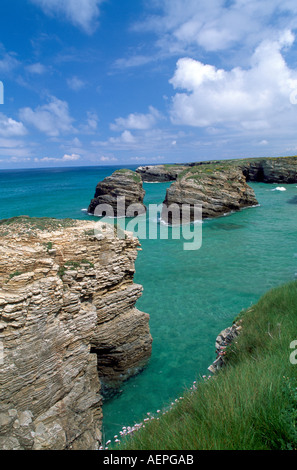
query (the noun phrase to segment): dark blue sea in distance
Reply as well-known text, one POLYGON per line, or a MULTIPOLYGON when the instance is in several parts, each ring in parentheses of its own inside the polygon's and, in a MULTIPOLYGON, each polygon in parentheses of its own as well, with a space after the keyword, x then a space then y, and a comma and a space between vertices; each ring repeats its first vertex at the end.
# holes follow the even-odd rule
MULTIPOLYGON (((260 206, 246 209, 218 219, 204 221, 202 228, 202 248, 196 251, 183 251, 183 240, 141 240, 142 249, 137 256, 135 282, 143 285, 144 291, 137 304, 139 309, 150 314, 150 327, 153 338, 153 348, 151 360, 143 372, 123 384, 120 394, 104 403, 103 411, 104 415, 103 430, 105 439, 112 439, 124 427, 142 421, 148 412, 152 413, 167 406, 204 374, 209 375, 207 368, 215 357, 215 339, 219 332, 230 325, 235 317, 244 309, 257 301, 261 295, 271 288, 295 279, 297 271, 297 185, 281 185, 287 190, 279 191, 276 185, 252 183, 260 206)), ((30 170, 0 171, 0 219, 20 215, 83 219, 93 219, 85 211, 94 193, 97 183, 114 171, 116 167, 89 167, 85 168, 63 168, 30 170)), ((169 183, 145 184, 145 204, 162 203, 169 183)))

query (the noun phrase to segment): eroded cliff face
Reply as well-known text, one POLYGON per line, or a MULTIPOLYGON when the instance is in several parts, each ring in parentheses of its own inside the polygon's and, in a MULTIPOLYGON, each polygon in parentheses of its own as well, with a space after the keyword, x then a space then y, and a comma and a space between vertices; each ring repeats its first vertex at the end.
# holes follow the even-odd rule
POLYGON ((36 219, 21 217, 0 222, 0 343, 3 353, 0 357, 0 449, 97 449, 101 440, 102 403, 101 384, 115 386, 143 367, 150 357, 152 340, 149 330, 149 316, 135 308, 135 303, 142 292, 142 287, 133 283, 134 266, 140 242, 129 233, 125 239, 109 238, 103 233, 99 241, 94 235, 94 229, 99 223, 72 220, 36 219))

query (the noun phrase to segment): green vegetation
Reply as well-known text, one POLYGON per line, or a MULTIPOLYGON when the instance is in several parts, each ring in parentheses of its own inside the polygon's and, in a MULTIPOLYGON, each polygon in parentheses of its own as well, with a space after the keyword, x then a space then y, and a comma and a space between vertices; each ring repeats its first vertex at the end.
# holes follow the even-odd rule
POLYGON ((23 273, 19 271, 15 271, 15 272, 10 274, 9 277, 9 279, 11 279, 17 276, 19 276, 23 274, 23 273))
POLYGON ((114 174, 127 174, 132 177, 132 179, 136 182, 140 182, 142 181, 140 175, 139 175, 135 172, 134 171, 129 169, 126 169, 122 168, 124 169, 119 169, 114 172, 114 174))
POLYGON ((297 450, 297 365, 291 364, 289 356, 293 353, 290 344, 297 339, 297 281, 267 292, 257 304, 240 315, 242 330, 236 341, 226 349, 226 365, 214 377, 199 380, 196 390, 187 390, 181 399, 165 414, 159 413, 144 423, 145 427, 124 438, 115 449, 128 450, 269 450, 297 450))
POLYGON ((86 267, 82 265, 87 265, 87 268, 94 268, 94 264, 88 260, 84 259, 78 261, 74 260, 67 261, 62 267, 61 265, 58 271, 58 275, 62 278, 67 270, 75 270, 83 267, 84 268, 86 267))
POLYGON ((4 219, 0 220, 0 229, 9 228, 25 228, 29 230, 53 231, 62 228, 73 227, 76 223, 76 221, 71 219, 58 219, 43 217, 38 218, 34 217, 24 216, 20 216, 14 217, 8 219, 4 219))
POLYGON ((288 157, 275 157, 247 158, 212 161, 196 162, 195 166, 192 166, 185 169, 178 175, 178 179, 182 178, 186 175, 188 179, 195 179, 197 180, 201 177, 207 175, 211 176, 212 173, 219 172, 241 167, 250 163, 255 163, 263 161, 272 161, 276 162, 284 160, 288 164, 293 163, 297 163, 297 156, 290 156, 288 157))
POLYGON ((51 250, 53 246, 53 243, 52 242, 48 242, 47 244, 46 242, 46 247, 47 251, 51 250))

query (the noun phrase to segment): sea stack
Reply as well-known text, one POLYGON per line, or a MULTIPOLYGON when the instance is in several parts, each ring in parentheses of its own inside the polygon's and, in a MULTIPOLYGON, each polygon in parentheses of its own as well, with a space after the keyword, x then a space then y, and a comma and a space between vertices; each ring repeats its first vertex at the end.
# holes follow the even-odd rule
POLYGON ((112 175, 107 177, 97 185, 94 197, 91 201, 88 210, 89 213, 97 215, 105 215, 98 211, 97 205, 107 205, 111 207, 115 217, 124 217, 122 216, 132 217, 146 213, 146 208, 143 202, 145 194, 141 177, 134 171, 127 169, 121 169, 115 171, 112 175))
POLYGON ((168 210, 170 205, 175 204, 181 212, 182 205, 186 204, 190 206, 191 210, 191 221, 195 220, 194 213, 194 205, 202 205, 202 218, 214 218, 246 207, 258 205, 253 189, 246 183, 246 179, 241 169, 235 167, 215 164, 215 165, 196 166, 181 173, 177 180, 167 190, 165 199, 163 205, 162 219, 166 222, 172 224, 172 213, 168 210))

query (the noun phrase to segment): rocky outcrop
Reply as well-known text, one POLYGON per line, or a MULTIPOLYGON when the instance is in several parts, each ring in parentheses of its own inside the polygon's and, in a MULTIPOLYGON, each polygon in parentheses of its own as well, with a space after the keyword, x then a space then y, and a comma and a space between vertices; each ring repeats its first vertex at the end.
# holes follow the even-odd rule
POLYGON ((226 348, 236 339, 240 332, 241 328, 240 321, 238 323, 234 323, 231 327, 229 327, 224 330, 217 336, 215 345, 216 351, 216 359, 208 368, 209 372, 215 373, 222 368, 225 364, 224 358, 226 353, 226 348))
POLYGON ((114 386, 140 370, 147 362, 150 356, 152 339, 149 330, 149 316, 135 308, 135 303, 142 292, 142 287, 133 283, 134 264, 139 246, 138 240, 128 233, 122 240, 105 236, 104 227, 100 222, 46 219, 32 219, 26 216, 0 222, 0 347, 0 421, 0 449, 98 449, 101 439, 102 403, 101 384, 114 386), (98 232, 98 238, 93 234, 96 227, 98 232))
POLYGON ((248 181, 254 181, 268 183, 275 183, 290 184, 297 183, 297 157, 280 157, 278 158, 272 158, 253 160, 246 160, 238 161, 238 165, 241 169, 247 180, 248 181))
POLYGON ((136 169, 136 171, 141 177, 144 182, 162 182, 175 181, 180 173, 186 169, 188 165, 183 165, 173 164, 171 165, 157 165, 141 166, 136 169))
POLYGON ((202 205, 202 218, 214 218, 247 207, 257 205, 258 203, 253 190, 247 185, 246 180, 241 170, 237 168, 225 168, 224 165, 194 167, 189 170, 184 171, 179 177, 167 190, 165 199, 163 205, 162 219, 168 223, 172 223, 172 213, 167 209, 173 204, 177 205, 181 210, 183 205, 189 205, 191 208, 191 220, 195 220, 194 205, 202 205))
MULTIPOLYGON (((129 217, 133 217, 137 211, 137 216, 146 212, 146 210, 143 201, 145 194, 140 176, 134 171, 126 169, 119 170, 116 170, 112 175, 107 177, 97 185, 94 197, 91 201, 88 210, 90 214, 96 213, 96 208, 98 205, 105 204, 109 205, 113 210, 114 217, 123 217, 126 215, 129 217), (119 198, 125 197, 125 202, 123 205, 119 204, 119 198), (131 213, 127 213, 127 209, 130 210, 131 213), (133 207, 129 207, 133 204, 133 207)), ((97 213, 96 215, 102 215, 97 213)))

